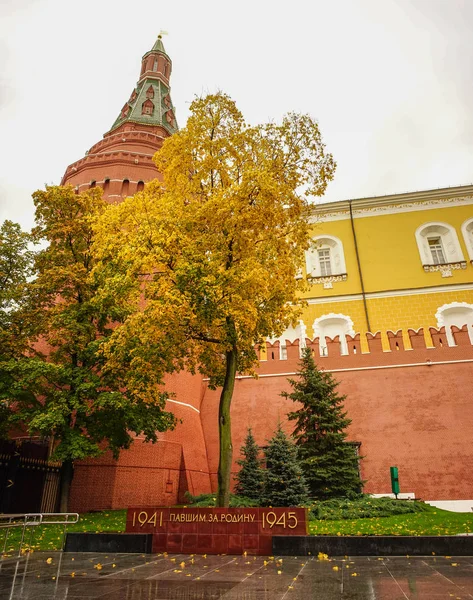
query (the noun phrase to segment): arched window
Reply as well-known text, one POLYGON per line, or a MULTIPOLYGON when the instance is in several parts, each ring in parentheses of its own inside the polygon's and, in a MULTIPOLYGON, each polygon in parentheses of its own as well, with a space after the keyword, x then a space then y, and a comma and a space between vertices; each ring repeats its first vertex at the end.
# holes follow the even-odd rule
POLYGON ((142 114, 145 115, 153 115, 154 110, 154 106, 153 102, 149 99, 147 99, 142 105, 142 114))
POLYGON ((460 328, 467 324, 470 339, 473 345, 473 304, 469 304, 465 302, 454 302, 444 305, 439 308, 436 313, 437 325, 438 329, 444 325, 449 346, 454 346, 455 342, 450 328, 453 326, 460 328))
POLYGON ((342 314, 329 313, 316 319, 313 324, 314 338, 319 337, 320 356, 327 356, 327 347, 325 337, 328 337, 332 339, 337 336, 340 336, 341 350, 341 354, 344 355, 348 354, 348 346, 345 335, 355 336, 355 332, 353 328, 353 322, 350 317, 342 314))
POLYGON ((155 58, 154 60, 153 67, 153 71, 156 72, 158 71, 158 58, 155 58))
POLYGON ((89 188, 95 188, 96 186, 96 181, 94 180, 93 179, 90 183, 89 188))
POLYGON ((103 191, 105 193, 107 193, 109 190, 110 184, 110 180, 111 179, 107 178, 105 180, 104 178, 103 191))
POLYGON ((291 343, 298 339, 299 341, 299 346, 300 350, 306 347, 306 327, 303 321, 300 319, 298 323, 295 327, 291 325, 282 333, 282 335, 276 338, 269 338, 270 343, 273 344, 277 341, 281 342, 279 348, 280 352, 280 360, 287 360, 287 354, 286 341, 289 341, 291 343))
POLYGON ((139 192, 143 191, 144 187, 144 183, 143 181, 139 181, 137 185, 137 192, 139 192))
MULTIPOLYGON (((422 264, 426 271, 442 270, 441 266, 447 266, 459 263, 457 268, 466 268, 466 262, 463 267, 464 259, 455 229, 447 223, 431 222, 424 224, 417 229, 415 235, 422 264)), ((447 274, 441 273, 445 276, 450 276, 452 273, 444 269, 447 274)))
POLYGON ((122 196, 126 197, 128 196, 129 188, 129 181, 130 180, 126 179, 124 181, 123 179, 121 194, 122 196))
POLYGON ((149 99, 153 99, 155 94, 154 91, 153 87, 154 86, 150 85, 146 92, 146 97, 149 99))
POLYGON ((473 217, 463 223, 462 228, 461 226, 463 236, 467 250, 470 260, 473 265, 473 217))
POLYGON ((313 238, 311 247, 306 253, 306 266, 307 276, 313 279, 324 278, 324 284, 330 284, 326 287, 332 287, 331 282, 346 279, 346 268, 342 241, 334 236, 324 235, 313 238))

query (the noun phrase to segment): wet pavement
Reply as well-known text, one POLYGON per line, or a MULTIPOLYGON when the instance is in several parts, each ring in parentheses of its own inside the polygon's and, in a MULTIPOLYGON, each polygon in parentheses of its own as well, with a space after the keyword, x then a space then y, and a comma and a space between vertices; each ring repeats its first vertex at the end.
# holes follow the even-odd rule
POLYGON ((268 557, 211 555, 158 555, 45 553, 38 552, 19 559, 6 559, 0 562, 0 599, 43 600, 49 599, 62 600, 214 600, 301 600, 310 599, 333 600, 402 600, 473 599, 473 557, 344 557, 340 558, 310 557, 268 557))

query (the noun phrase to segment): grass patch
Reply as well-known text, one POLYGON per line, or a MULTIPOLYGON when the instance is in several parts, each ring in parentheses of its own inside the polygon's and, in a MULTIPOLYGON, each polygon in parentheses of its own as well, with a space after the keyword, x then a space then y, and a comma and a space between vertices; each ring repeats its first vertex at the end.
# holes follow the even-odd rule
MULTIPOLYGON (((92 533, 111 532, 121 532, 125 530, 126 518, 126 510, 112 510, 80 514, 79 523, 68 525, 67 532, 88 532, 92 533)), ((36 551, 41 550, 58 550, 62 549, 63 541, 63 526, 53 525, 39 526, 28 529, 25 534, 23 549, 36 551), (30 533, 32 530, 33 535, 30 542, 30 533)), ((19 545, 21 537, 21 528, 11 529, 7 539, 6 554, 10 555, 18 552, 19 545)), ((1 529, 0 534, 0 548, 3 548, 5 531, 1 529)))
POLYGON ((418 513, 380 517, 337 520, 314 520, 309 522, 309 533, 313 535, 408 535, 412 536, 429 535, 453 535, 473 532, 473 513, 457 513, 446 511, 426 505, 426 510, 418 513))
POLYGON ((310 507, 310 519, 329 520, 355 519, 381 517, 387 517, 395 515, 427 512, 430 507, 422 502, 402 500, 396 500, 388 497, 374 498, 368 495, 364 495, 354 498, 341 498, 315 502, 310 507))

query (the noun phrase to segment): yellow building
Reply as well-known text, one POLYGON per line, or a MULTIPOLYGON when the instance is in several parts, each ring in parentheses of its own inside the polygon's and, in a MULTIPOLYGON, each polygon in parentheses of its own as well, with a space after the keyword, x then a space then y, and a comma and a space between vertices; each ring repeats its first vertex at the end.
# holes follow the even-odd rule
MULTIPOLYGON (((424 328, 427 344, 431 345, 428 327, 447 326, 447 341, 453 345, 449 325, 473 325, 473 185, 343 201, 318 205, 313 223, 313 244, 305 259, 305 269, 301 276, 306 277, 311 285, 304 295, 307 304, 299 325, 281 336, 280 341, 297 337, 319 337, 381 331, 387 348, 386 330, 393 331, 424 328)), ((410 348, 408 338, 404 335, 405 346, 410 348)))

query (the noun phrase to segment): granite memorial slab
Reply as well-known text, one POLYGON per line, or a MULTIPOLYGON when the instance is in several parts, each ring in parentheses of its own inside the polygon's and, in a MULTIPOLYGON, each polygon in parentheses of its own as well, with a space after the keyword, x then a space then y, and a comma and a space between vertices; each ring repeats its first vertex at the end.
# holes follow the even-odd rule
POLYGON ((307 536, 307 508, 182 508, 154 507, 150 508, 132 507, 127 510, 126 533, 145 533, 153 535, 153 552, 191 553, 206 554, 235 554, 272 555, 273 548, 272 539, 274 535, 295 536, 307 536))

